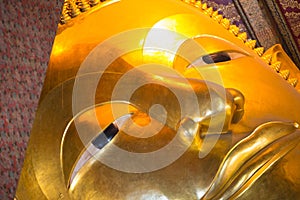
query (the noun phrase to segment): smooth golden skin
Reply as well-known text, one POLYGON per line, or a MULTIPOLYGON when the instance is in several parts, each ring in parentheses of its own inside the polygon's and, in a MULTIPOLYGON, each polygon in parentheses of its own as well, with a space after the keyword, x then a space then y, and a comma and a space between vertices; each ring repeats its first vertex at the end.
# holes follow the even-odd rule
MULTIPOLYGON (((39 106, 33 128, 16 196, 17 199, 220 199, 296 199, 300 197, 300 148, 299 144, 300 100, 299 87, 292 87, 293 79, 285 80, 287 74, 283 70, 289 69, 291 78, 299 78, 299 71, 278 45, 261 55, 258 49, 252 50, 250 41, 244 41, 242 33, 238 33, 204 5, 191 1, 190 5, 178 0, 154 0, 150 1, 124 0, 120 1, 107 1, 72 19, 64 25, 59 25, 39 106), (130 99, 133 121, 144 127, 151 121, 147 113, 151 105, 158 103, 164 106, 168 114, 166 122, 158 133, 148 138, 140 137, 147 132, 139 132, 140 135, 129 135, 121 131, 112 142, 122 148, 130 152, 142 153, 155 151, 167 145, 175 136, 179 124, 183 124, 189 133, 196 133, 195 138, 186 152, 173 163, 161 169, 145 173, 127 173, 113 169, 92 158, 80 172, 74 182, 68 187, 69 177, 76 160, 89 140, 97 134, 99 123, 103 128, 114 120, 109 102, 115 85, 122 75, 144 63, 154 63, 163 65, 175 70, 187 80, 196 94, 199 105, 195 107, 187 100, 186 108, 196 108, 203 112, 199 115, 192 115, 187 119, 180 119, 180 107, 173 93, 166 88, 173 88, 183 96, 188 95, 191 90, 185 88, 185 84, 159 71, 155 74, 137 73, 134 83, 143 80, 151 80, 158 84, 162 82, 168 83, 165 88, 154 84, 139 88, 130 99), (81 64, 91 51, 101 42, 121 32, 139 28, 152 28, 154 27, 174 31, 192 39, 192 44, 187 40, 176 49, 178 55, 173 56, 163 51, 150 52, 137 50, 121 56, 110 65, 100 81, 95 97, 96 108, 94 112, 87 110, 76 118, 72 112, 72 93, 76 74, 81 64), (208 54, 212 54, 225 51, 231 56, 231 60, 207 64, 198 59, 208 54), (211 100, 208 95, 209 91, 220 107, 220 112, 210 120, 197 120, 210 110, 211 100), (214 141, 214 137, 219 137, 215 145, 212 141, 213 148, 205 157, 199 157, 199 153, 206 151, 203 140, 214 141), (199 70, 217 70, 220 74, 222 85, 219 79, 203 75, 199 70), (72 120, 83 125, 86 137, 81 139, 72 120), (218 122, 222 123, 221 135, 206 130, 208 126, 217 126, 218 122), (192 48, 193 42, 201 45, 205 51, 197 51, 192 48), (203 79, 209 79, 210 84, 206 85, 203 79), (278 62, 282 62, 280 74, 279 69, 278 62)), ((96 69, 94 74, 84 74, 80 79, 88 84, 91 79, 99 74, 96 69)), ((162 124, 159 116, 151 116, 154 127, 162 124)), ((135 131, 129 124, 125 129, 135 131)), ((146 41, 149 34, 139 39, 146 41)), ((103 152, 104 156, 110 156, 108 147, 108 152, 103 152)), ((174 38, 169 38, 171 42, 179 42, 174 38)))

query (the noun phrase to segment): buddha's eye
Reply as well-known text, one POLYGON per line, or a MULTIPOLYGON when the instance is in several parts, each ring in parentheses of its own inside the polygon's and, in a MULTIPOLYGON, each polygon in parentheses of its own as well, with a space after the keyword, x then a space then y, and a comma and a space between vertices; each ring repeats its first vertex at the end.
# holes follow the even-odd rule
POLYGON ((209 64, 223 62, 232 60, 231 59, 231 58, 228 53, 224 52, 220 52, 216 53, 203 56, 202 59, 204 63, 209 64))
POLYGON ((224 52, 218 52, 210 54, 205 55, 200 57, 197 59, 190 65, 186 68, 197 67, 209 64, 218 63, 224 62, 232 60, 245 56, 245 55, 239 52, 230 51, 232 52, 226 51, 228 52, 222 51, 224 52))

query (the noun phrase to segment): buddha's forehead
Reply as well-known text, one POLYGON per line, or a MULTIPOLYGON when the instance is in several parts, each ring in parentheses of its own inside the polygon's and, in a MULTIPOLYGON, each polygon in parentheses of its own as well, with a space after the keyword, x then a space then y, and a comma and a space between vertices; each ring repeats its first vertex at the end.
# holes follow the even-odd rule
POLYGON ((148 29, 144 35, 131 35, 137 40, 141 40, 141 48, 144 45, 154 45, 148 42, 154 39, 162 48, 166 48, 174 53, 180 45, 186 39, 195 39, 203 49, 203 51, 210 53, 217 51, 228 50, 238 50, 245 51, 254 56, 256 56, 252 49, 245 46, 245 38, 241 38, 237 36, 240 33, 236 25, 231 25, 238 30, 230 31, 230 24, 229 20, 225 19, 223 21, 208 14, 203 9, 183 4, 179 1, 156 1, 156 0, 142 3, 138 1, 130 0, 128 1, 113 1, 108 5, 94 9, 89 13, 85 13, 73 19, 67 24, 59 26, 52 53, 53 57, 62 55, 63 53, 67 63, 70 58, 66 57, 76 54, 77 58, 72 57, 73 61, 80 58, 79 62, 97 45, 110 38, 123 32, 130 31, 137 29, 148 29), (154 30, 164 30, 170 34, 158 35, 153 35, 154 30), (80 51, 74 51, 74 48, 78 49, 80 44, 80 51))
MULTIPOLYGON (((162 19, 155 23, 152 27, 154 29, 160 29, 169 30, 177 33, 179 35, 176 39, 180 40, 184 37, 194 39, 203 47, 205 51, 212 52, 212 51, 229 50, 229 49, 236 50, 246 51, 252 54, 253 52, 250 48, 246 47, 243 41, 234 34, 222 26, 219 22, 215 20, 211 17, 204 13, 199 11, 200 12, 186 13, 178 14, 169 16, 162 19)), ((169 40, 173 40, 176 44, 175 35, 173 38, 169 38, 169 40)), ((161 43, 162 42, 162 38, 160 38, 161 43)))

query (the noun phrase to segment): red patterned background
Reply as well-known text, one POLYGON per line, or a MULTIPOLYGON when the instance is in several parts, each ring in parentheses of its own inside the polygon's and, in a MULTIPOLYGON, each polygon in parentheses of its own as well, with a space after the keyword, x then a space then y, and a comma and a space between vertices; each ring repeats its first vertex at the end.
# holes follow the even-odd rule
POLYGON ((54 38, 62 4, 62 1, 37 1, 33 0, 29 1, 23 0, 19 1, 5 0, 0 1, 0 97, 0 163, 0 199, 4 200, 13 198, 23 162, 25 151, 38 102, 54 38))

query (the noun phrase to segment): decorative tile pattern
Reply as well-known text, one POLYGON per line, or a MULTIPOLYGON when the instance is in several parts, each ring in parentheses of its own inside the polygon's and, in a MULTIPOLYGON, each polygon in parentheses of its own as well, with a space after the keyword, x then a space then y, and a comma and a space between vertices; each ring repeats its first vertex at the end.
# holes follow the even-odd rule
POLYGON ((267 13, 263 13, 264 11, 261 4, 256 0, 239 0, 244 12, 247 17, 260 44, 267 49, 277 43, 280 43, 278 36, 277 36, 273 26, 266 16, 267 13))
POLYGON ((300 0, 288 0, 290 1, 282 0, 263 0, 263 2, 266 6, 272 19, 276 25, 276 29, 278 29, 281 39, 283 46, 285 50, 293 60, 300 69, 300 28, 299 23, 300 25, 300 19, 299 15, 300 11, 300 0))
POLYGON ((287 1, 283 0, 277 0, 277 5, 278 5, 283 16, 284 16, 285 22, 288 27, 290 31, 295 44, 298 52, 298 59, 300 56, 300 0, 291 0, 287 1))
POLYGON ((218 10, 220 14, 224 14, 222 15, 227 18, 234 24, 239 27, 241 31, 247 32, 247 30, 237 11, 237 10, 232 0, 202 0, 203 3, 207 3, 207 5, 214 8, 214 10, 218 10))

